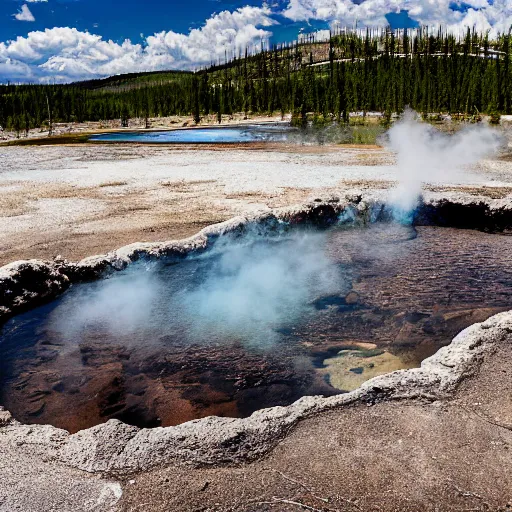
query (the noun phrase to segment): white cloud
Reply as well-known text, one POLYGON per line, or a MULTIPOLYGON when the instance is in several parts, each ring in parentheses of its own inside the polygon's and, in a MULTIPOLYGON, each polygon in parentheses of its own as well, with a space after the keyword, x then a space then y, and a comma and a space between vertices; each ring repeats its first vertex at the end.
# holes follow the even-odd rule
MULTIPOLYGON (((209 18, 201 28, 190 30, 188 34, 164 31, 143 38, 140 44, 128 40, 118 43, 90 33, 67 27, 57 27, 40 31, 35 31, 11 41, 0 42, 0 82, 10 81, 70 81, 107 76, 112 74, 165 69, 191 69, 222 59, 227 51, 228 55, 252 47, 259 47, 261 39, 267 39, 271 34, 268 29, 277 23, 273 18, 273 11, 264 3, 262 8, 248 6, 232 11, 224 11, 209 18)), ((512 0, 458 0, 454 0, 464 7, 459 10, 453 9, 453 0, 366 0, 356 3, 352 0, 282 0, 274 5, 274 9, 285 6, 281 14, 292 21, 323 20, 334 26, 353 26, 357 20, 358 27, 387 25, 386 14, 406 9, 413 19, 430 26, 442 25, 455 32, 468 26, 483 31, 489 30, 493 36, 497 32, 507 32, 512 24, 512 0)), ((25 2, 15 18, 28 21, 34 19, 25 2)), ((46 0, 25 0, 31 2, 46 0)))
POLYGON ((29 5, 23 4, 20 11, 17 13, 13 15, 17 21, 25 21, 32 22, 36 21, 33 15, 28 6, 29 5))
POLYGON ((276 23, 270 17, 271 11, 267 8, 243 7, 233 12, 225 11, 218 14, 209 19, 201 29, 192 29, 188 35, 180 34, 171 31, 158 33, 148 37, 146 51, 151 59, 164 59, 171 54, 176 63, 181 67, 191 63, 207 63, 218 58, 224 58, 225 52, 239 51, 256 44, 270 36, 269 32, 258 27, 268 27, 276 23))
POLYGON ((44 3, 48 2, 48 0, 24 0, 28 3, 44 3))
POLYGON ((13 80, 36 81, 69 81, 106 76, 121 73, 165 69, 186 69, 208 64, 224 57, 226 51, 230 53, 259 45, 262 39, 266 39, 272 34, 265 29, 277 23, 270 17, 271 11, 266 6, 262 8, 244 7, 232 12, 224 11, 209 18, 203 27, 191 30, 188 34, 181 34, 171 31, 158 33, 146 38, 144 44, 134 44, 129 39, 120 44, 109 40, 104 40, 101 36, 79 31, 75 28, 61 27, 31 32, 26 36, 0 44, 0 81, 13 80))
POLYGON ((356 4, 351 0, 289 0, 287 5, 282 14, 293 21, 322 20, 333 23, 338 22, 340 26, 353 27, 357 21, 357 27, 387 26, 386 14, 405 10, 409 12, 409 16, 423 25, 448 27, 451 31, 457 32, 466 28, 475 26, 479 30, 490 30, 492 34, 507 32, 512 25, 512 2, 508 0, 466 0, 389 0, 365 0, 356 4), (452 9, 454 3, 465 8, 461 9, 452 9))

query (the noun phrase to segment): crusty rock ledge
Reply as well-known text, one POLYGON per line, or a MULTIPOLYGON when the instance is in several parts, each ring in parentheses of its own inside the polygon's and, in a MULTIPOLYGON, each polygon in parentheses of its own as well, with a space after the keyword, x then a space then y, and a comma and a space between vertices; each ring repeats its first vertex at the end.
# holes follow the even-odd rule
POLYGON ((398 371, 369 380, 353 392, 326 398, 317 396, 302 398, 290 406, 260 410, 243 419, 210 417, 192 421, 174 427, 147 429, 139 429, 116 420, 70 435, 66 431, 47 425, 22 425, 12 419, 7 411, 0 412, 0 434, 6 442, 28 452, 62 462, 71 467, 94 473, 124 474, 170 464, 215 465, 253 460, 275 446, 300 420, 323 411, 359 403, 371 405, 383 400, 414 399, 435 400, 447 397, 462 379, 472 374, 477 368, 485 353, 500 343, 512 341, 512 310, 495 316, 482 323, 470 326, 453 339, 452 343, 424 361, 420 368, 398 371))
MULTIPOLYGON (((451 344, 424 361, 420 368, 398 371, 368 381, 351 393, 329 397, 304 397, 289 406, 261 410, 244 419, 210 417, 167 428, 139 429, 116 420, 71 435, 66 431, 47 425, 21 425, 6 411, 0 411, 0 434, 5 442, 49 460, 58 460, 71 467, 91 472, 124 474, 173 463, 204 465, 232 463, 255 459, 275 446, 300 420, 326 410, 361 403, 371 405, 384 400, 414 399, 435 400, 449 396, 461 380, 476 370, 485 353, 501 342, 509 342, 512 338, 512 311, 499 314, 482 323, 471 326, 455 337, 451 344)), ((1 313, 4 318, 58 295, 74 282, 101 276, 105 272, 121 269, 140 258, 180 258, 191 252, 207 250, 219 237, 230 236, 237 237, 249 232, 266 234, 288 230, 290 226, 311 224, 322 227, 342 222, 369 222, 388 219, 391 214, 382 198, 355 195, 343 201, 333 198, 308 205, 254 216, 236 218, 204 229, 198 235, 182 241, 146 244, 133 244, 103 256, 97 256, 73 263, 58 259, 53 262, 27 261, 13 263, 0 269, 1 313)), ((476 218, 481 229, 511 230, 511 202, 487 200, 459 195, 432 195, 424 198, 415 216, 416 224, 432 224, 441 211, 443 225, 452 225, 450 217, 443 208, 454 208, 458 213, 478 211, 476 218)))
MULTIPOLYGON (((386 203, 386 194, 371 194, 354 191, 341 198, 318 199, 309 204, 262 213, 236 217, 225 222, 206 227, 197 234, 184 240, 149 243, 134 243, 113 251, 107 254, 89 257, 77 262, 70 262, 59 257, 52 261, 28 260, 15 262, 0 268, 0 324, 12 316, 51 300, 61 294, 73 283, 96 279, 109 272, 121 270, 131 263, 141 259, 180 259, 191 253, 204 251, 211 248, 218 239, 236 238, 248 234, 267 236, 281 233, 298 226, 313 226, 322 229, 336 224, 367 223, 393 219, 393 210, 386 203)), ((512 197, 499 200, 453 192, 449 193, 427 193, 422 198, 412 220, 415 225, 435 225, 478 229, 490 231, 512 231, 512 197)))

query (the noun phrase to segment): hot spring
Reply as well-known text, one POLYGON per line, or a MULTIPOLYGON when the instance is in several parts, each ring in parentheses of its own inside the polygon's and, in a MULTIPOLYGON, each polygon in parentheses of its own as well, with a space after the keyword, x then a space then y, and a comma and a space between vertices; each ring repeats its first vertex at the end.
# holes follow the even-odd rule
POLYGON ((122 142, 178 144, 182 143, 195 144, 215 144, 261 142, 279 142, 286 141, 289 134, 296 131, 287 124, 272 124, 247 125, 234 127, 214 127, 157 131, 136 131, 105 133, 90 136, 89 140, 95 142, 122 142))
POLYGON ((323 231, 296 229, 285 234, 266 237, 247 236, 224 243, 220 238, 208 252, 190 255, 180 261, 140 261, 102 280, 74 285, 55 301, 10 319, 3 327, 0 345, 0 402, 24 423, 49 423, 73 432, 116 418, 141 427, 167 426, 210 415, 244 417, 263 407, 289 404, 305 395, 330 395, 352 390, 371 377, 398 369, 420 366, 421 361, 449 342, 460 330, 512 306, 512 256, 508 236, 452 228, 404 226, 392 223, 378 223, 363 227, 338 227, 323 231))

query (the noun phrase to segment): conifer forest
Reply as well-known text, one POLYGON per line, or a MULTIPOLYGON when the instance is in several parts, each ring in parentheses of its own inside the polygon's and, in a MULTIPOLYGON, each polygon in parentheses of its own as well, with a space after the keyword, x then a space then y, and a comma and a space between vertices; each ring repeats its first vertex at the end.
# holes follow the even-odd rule
POLYGON ((348 121, 350 112, 381 112, 388 116, 401 112, 407 105, 421 113, 447 113, 460 115, 499 114, 512 113, 511 34, 504 34, 492 39, 488 35, 468 30, 464 36, 458 37, 441 30, 433 32, 424 28, 411 30, 378 30, 358 31, 340 30, 331 34, 327 41, 316 41, 314 35, 304 37, 300 43, 264 48, 254 54, 242 53, 194 72, 176 71, 137 73, 68 84, 8 84, 0 86, 0 127, 19 132, 60 122, 80 122, 118 119, 126 126, 129 119, 191 114, 198 123, 203 115, 217 115, 219 119, 234 112, 261 113, 292 113, 295 119, 305 120, 312 112, 318 119, 348 121))

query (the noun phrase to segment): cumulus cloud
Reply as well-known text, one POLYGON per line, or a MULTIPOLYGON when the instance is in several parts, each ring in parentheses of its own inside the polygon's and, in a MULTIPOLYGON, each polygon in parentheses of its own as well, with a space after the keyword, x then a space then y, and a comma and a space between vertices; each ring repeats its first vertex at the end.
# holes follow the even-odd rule
POLYGON ((357 23, 357 27, 387 26, 386 14, 399 12, 403 10, 408 11, 410 17, 422 25, 447 27, 451 32, 459 32, 464 30, 468 27, 483 31, 489 30, 492 34, 507 32, 512 25, 512 2, 506 0, 366 0, 355 2, 351 0, 289 0, 282 14, 293 21, 320 20, 338 24, 342 26, 352 27, 357 23))
MULTIPOLYGON (((262 7, 245 7, 232 11, 224 11, 209 18, 202 27, 190 30, 188 34, 164 31, 142 38, 141 44, 126 40, 121 43, 105 39, 101 36, 67 27, 57 27, 40 31, 35 31, 11 41, 0 42, 0 81, 54 81, 61 82, 100 77, 121 73, 169 69, 192 69, 224 58, 225 52, 231 55, 248 47, 259 47, 261 41, 271 37, 270 28, 277 23, 274 15, 278 14, 291 21, 321 20, 330 23, 332 27, 340 26, 377 27, 387 26, 386 14, 406 10, 411 18, 423 25, 442 26, 453 32, 459 32, 469 27, 494 34, 507 32, 512 25, 512 0, 280 0, 271 7, 264 3, 262 7)), ((19 20, 35 21, 25 2, 15 18, 19 20)), ((26 0, 26 2, 43 2, 48 0, 26 0)))
POLYGON ((68 27, 61 27, 31 32, 26 36, 0 44, 0 80, 39 81, 55 80, 60 82, 99 77, 120 73, 166 69, 187 69, 209 64, 226 55, 243 50, 247 47, 259 45, 261 40, 268 39, 272 33, 265 29, 275 24, 268 7, 243 7, 232 12, 224 11, 211 17, 201 28, 191 30, 188 34, 181 34, 171 31, 158 33, 146 38, 144 44, 134 44, 129 40, 119 43, 104 39, 100 36, 68 27))
POLYGON ((19 12, 15 14, 14 15, 15 19, 19 21, 23 21, 34 22, 35 20, 34 16, 33 15, 28 6, 29 5, 23 4, 19 12))

